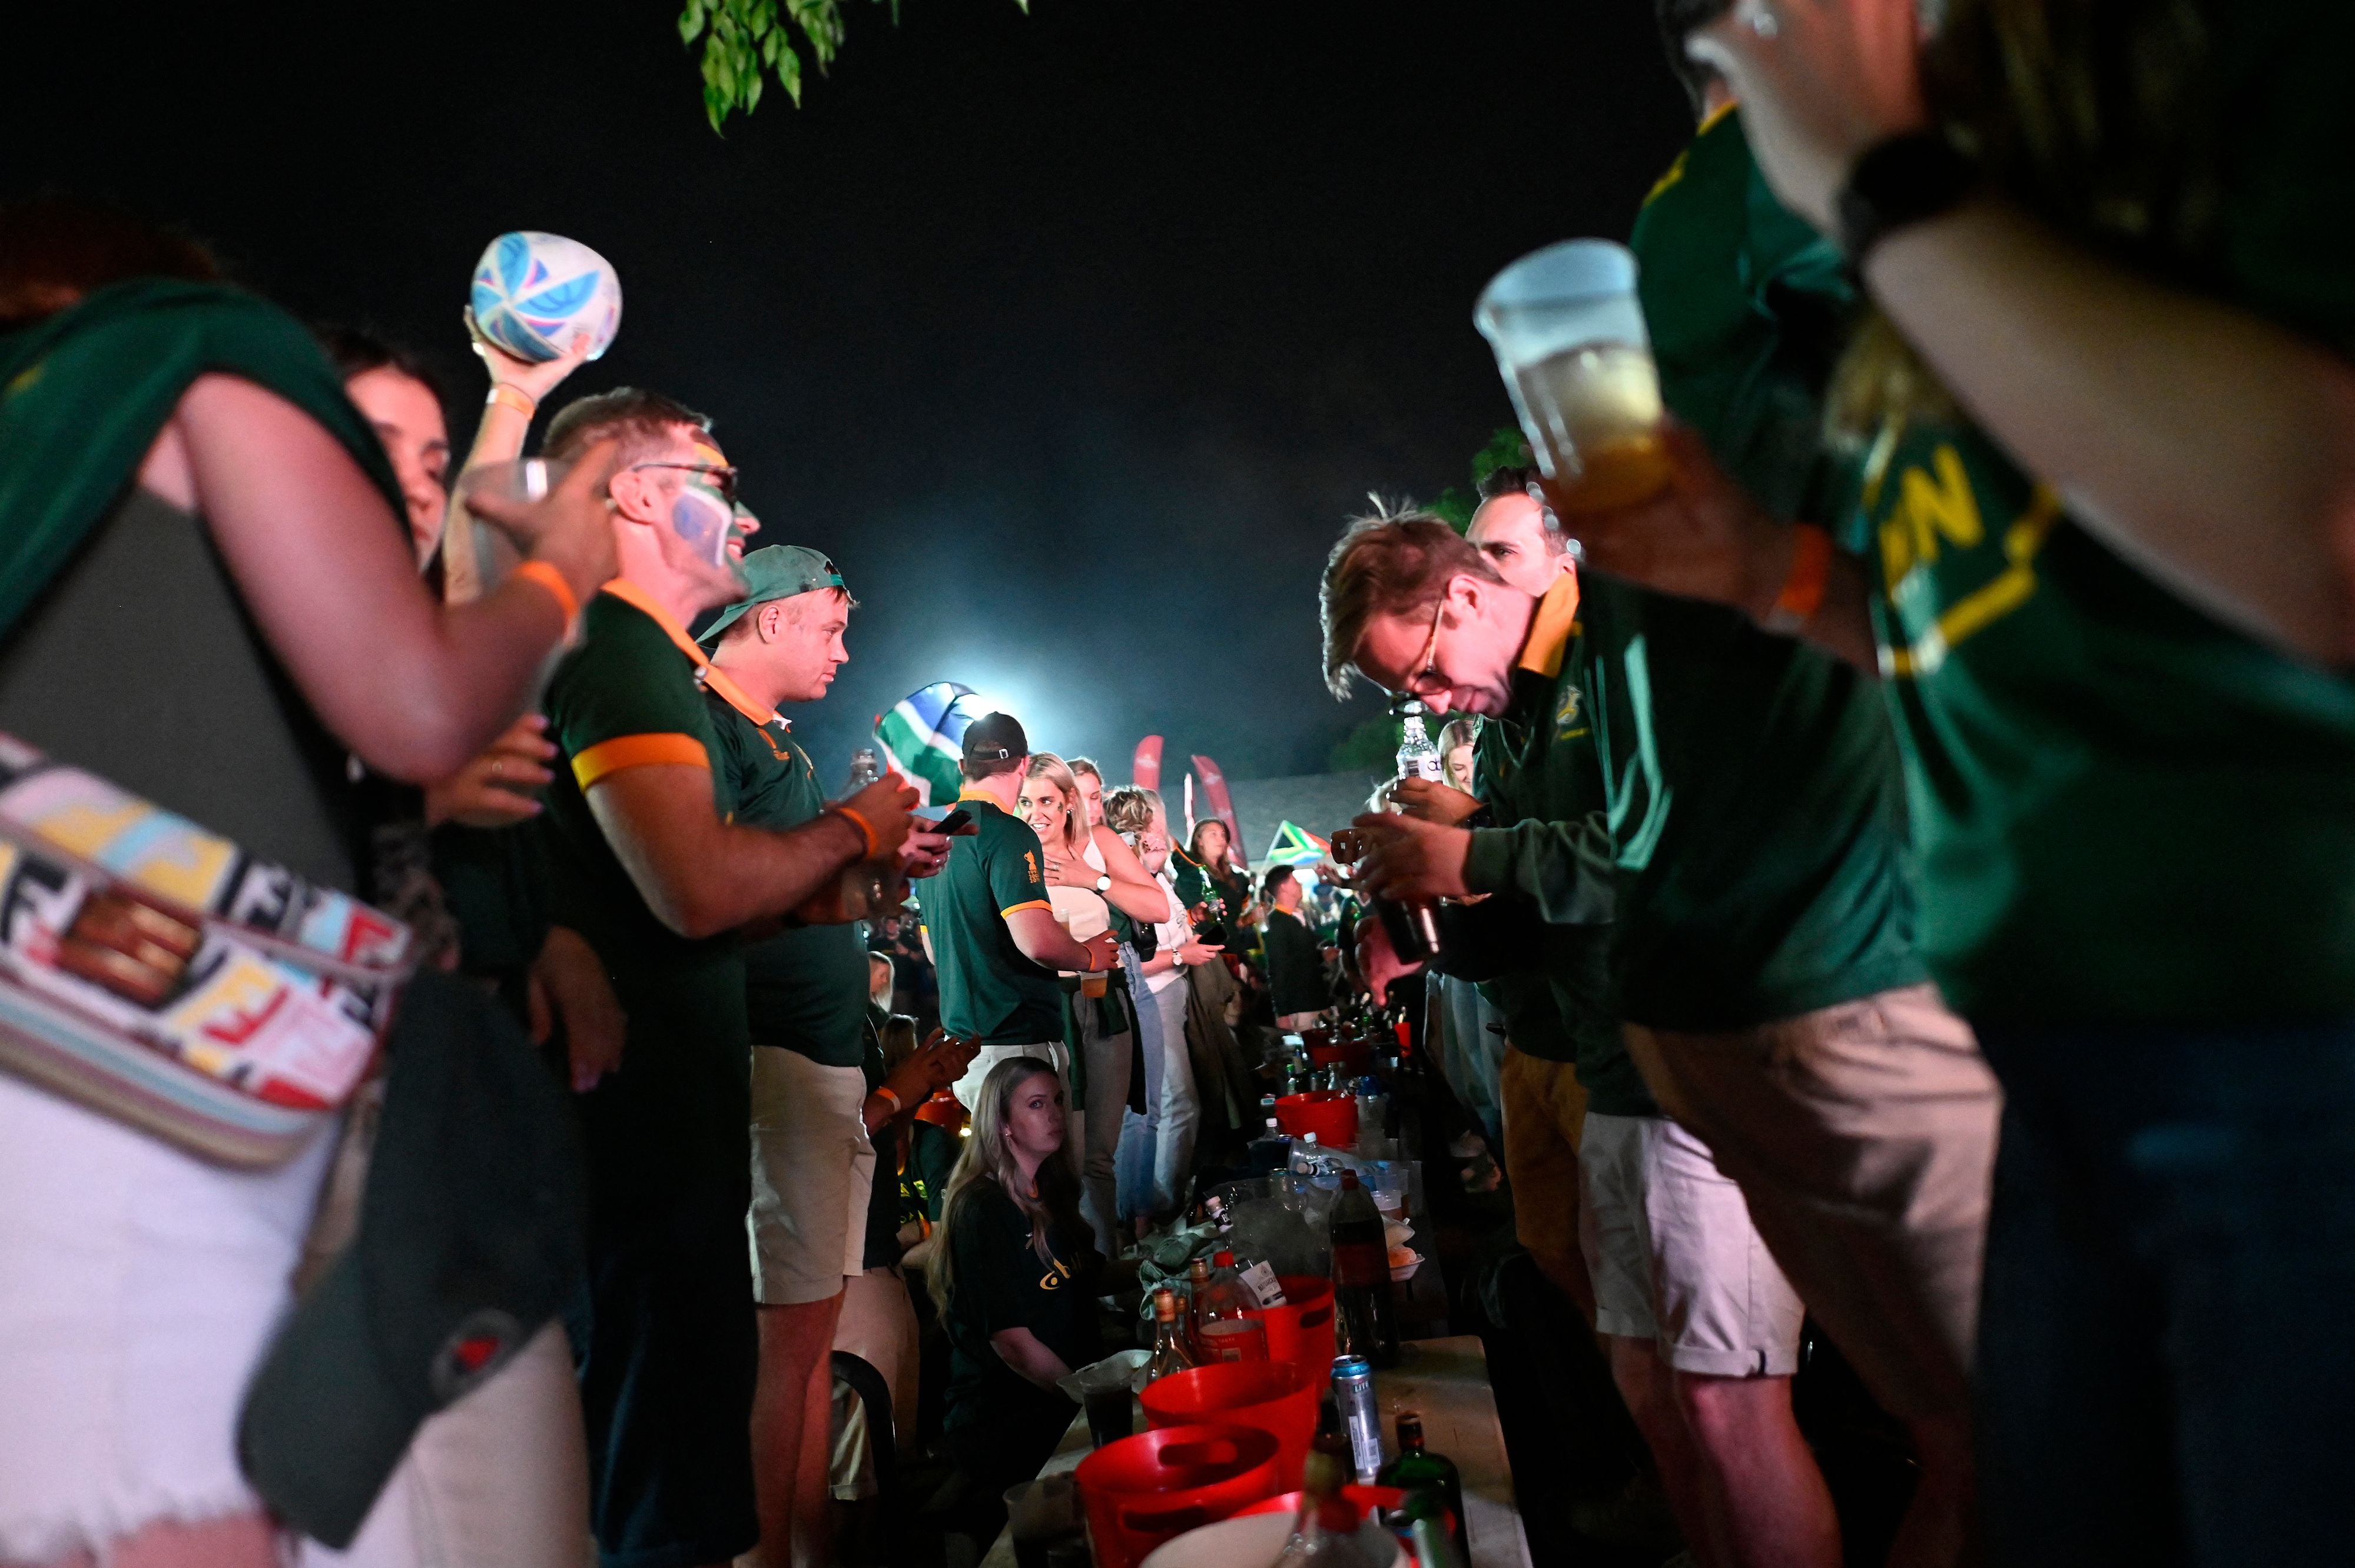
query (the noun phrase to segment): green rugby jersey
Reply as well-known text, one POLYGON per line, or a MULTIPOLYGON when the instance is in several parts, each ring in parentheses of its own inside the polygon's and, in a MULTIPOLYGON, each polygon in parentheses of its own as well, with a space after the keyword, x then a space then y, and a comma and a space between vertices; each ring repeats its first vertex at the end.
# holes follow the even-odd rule
POLYGON ((1026 909, 1052 909, 1043 874, 1043 852, 1035 832, 982 791, 967 789, 958 799, 977 831, 953 838, 946 865, 923 894, 924 923, 932 943, 938 977, 941 1022, 953 1035, 985 1044, 1037 1044, 1064 1039, 1064 998, 1056 971, 1033 962, 1015 945, 1005 917, 1026 909))
MULTIPOLYGON (((1900 762, 1872 680, 1812 646, 1766 633, 1732 608, 1638 590, 1640 637, 1614 650, 1650 720, 1646 760, 1656 768, 1666 818, 1648 844, 1625 841, 1614 947, 1620 1009, 1630 1021, 1665 1029, 1722 1030, 1766 1022, 1923 980, 1926 972, 1913 949, 1900 762)), ((1737 112, 1710 120, 1649 196, 1634 231, 1641 294, 1667 406, 1750 491, 1783 516, 1812 514, 1834 468, 1822 450, 1820 393, 1850 298, 1838 251, 1777 204, 1753 164, 1737 112)))
MULTIPOLYGON (((791 1049, 825 1066, 859 1066, 864 1056, 862 1023, 868 1002, 867 958, 855 924, 792 927, 747 945, 743 952, 751 1043, 791 1049)), ((827 804, 807 752, 792 737, 788 723, 772 709, 765 710, 716 670, 707 683, 706 700, 717 741, 715 758, 732 782, 740 823, 779 830, 799 826, 818 816, 827 804)))

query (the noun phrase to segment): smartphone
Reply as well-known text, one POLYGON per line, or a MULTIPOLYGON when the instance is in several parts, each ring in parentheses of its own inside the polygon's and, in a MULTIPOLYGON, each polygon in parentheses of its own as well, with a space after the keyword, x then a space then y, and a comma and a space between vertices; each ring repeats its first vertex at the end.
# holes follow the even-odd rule
POLYGON ((949 836, 954 836, 971 826, 973 819, 968 810, 961 806, 953 810, 938 821, 926 823, 924 831, 949 836))

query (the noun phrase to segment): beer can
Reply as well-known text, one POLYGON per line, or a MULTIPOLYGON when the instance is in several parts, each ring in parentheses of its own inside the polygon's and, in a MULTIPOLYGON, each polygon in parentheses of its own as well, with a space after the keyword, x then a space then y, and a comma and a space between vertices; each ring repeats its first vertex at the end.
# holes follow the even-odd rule
POLYGON ((1381 1428, 1370 1364, 1363 1356, 1345 1355, 1335 1358, 1332 1373, 1333 1395, 1348 1437, 1353 1469, 1359 1484, 1370 1484, 1383 1464, 1381 1428))

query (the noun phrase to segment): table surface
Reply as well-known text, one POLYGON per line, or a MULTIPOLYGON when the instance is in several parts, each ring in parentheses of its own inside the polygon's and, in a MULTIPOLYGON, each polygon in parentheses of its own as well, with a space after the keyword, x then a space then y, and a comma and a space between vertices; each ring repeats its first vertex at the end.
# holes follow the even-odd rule
MULTIPOLYGON (((1529 1559, 1482 1345, 1476 1335, 1407 1341, 1399 1366, 1375 1372, 1375 1387, 1381 1414, 1386 1458, 1396 1457, 1395 1416, 1412 1409, 1422 1415, 1428 1447, 1456 1463, 1464 1489, 1473 1568, 1529 1568, 1529 1559)), ((1069 1473, 1092 1451, 1084 1412, 1076 1414, 1058 1450, 1040 1469, 1041 1477, 1069 1473)), ((1011 1535, 1001 1530, 980 1568, 1015 1568, 1011 1535)))

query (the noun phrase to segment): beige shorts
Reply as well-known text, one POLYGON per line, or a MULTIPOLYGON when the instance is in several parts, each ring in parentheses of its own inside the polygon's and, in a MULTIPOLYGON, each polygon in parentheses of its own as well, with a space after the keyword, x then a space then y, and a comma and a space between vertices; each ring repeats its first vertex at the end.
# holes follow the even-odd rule
POLYGON ((1721 1172, 1705 1145, 1667 1118, 1587 1115, 1579 1150, 1581 1236, 1593 1287, 1598 1332, 1657 1342, 1663 1360, 1675 1370, 1719 1377, 1787 1376, 1796 1372, 1804 1308, 1753 1226, 1739 1187, 1721 1172))
POLYGON ((863 1272, 866 1218, 876 1160, 860 1113, 868 1092, 860 1067, 822 1065, 790 1049, 758 1045, 751 1051, 751 1204, 748 1219, 755 1300, 769 1307, 826 1300, 842 1291, 846 1277, 863 1272))
POLYGON ((2001 1093, 1966 1024, 1946 1010, 1926 984, 1888 991, 1744 1032, 1702 1034, 1627 1029, 1628 1047, 1660 1104, 1710 1148, 1721 1169, 1741 1183, 1760 1232, 1828 1334, 1886 1409, 1903 1419, 1965 1416, 2001 1093))

